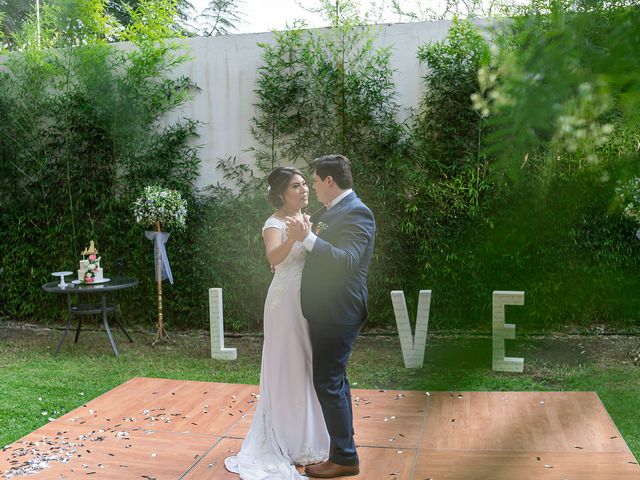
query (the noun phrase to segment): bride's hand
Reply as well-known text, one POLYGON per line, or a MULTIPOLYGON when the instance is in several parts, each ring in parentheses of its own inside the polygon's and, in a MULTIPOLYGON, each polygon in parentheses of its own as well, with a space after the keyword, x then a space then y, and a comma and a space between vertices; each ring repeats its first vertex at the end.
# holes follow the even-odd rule
POLYGON ((286 233, 293 240, 301 242, 306 238, 310 231, 310 225, 308 220, 300 221, 292 217, 287 217, 285 222, 287 227, 286 233))

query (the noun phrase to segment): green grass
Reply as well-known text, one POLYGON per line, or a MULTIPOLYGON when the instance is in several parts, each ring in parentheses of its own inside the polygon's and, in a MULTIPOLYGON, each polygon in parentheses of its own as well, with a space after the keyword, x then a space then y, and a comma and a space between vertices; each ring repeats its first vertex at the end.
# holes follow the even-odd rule
MULTIPOLYGON (((258 384, 262 338, 258 337, 227 338, 225 346, 238 348, 238 360, 233 362, 210 360, 208 336, 197 332, 172 336, 174 342, 151 347, 152 333, 134 333, 135 344, 129 344, 118 331, 115 336, 122 354, 117 358, 113 355, 103 332, 83 331, 79 343, 75 345, 70 335, 58 356, 51 355, 62 332, 58 330, 17 328, 15 324, 0 323, 0 447, 16 440, 47 423, 50 417, 58 417, 136 376, 236 383, 258 384)), ((368 336, 360 338, 356 344, 349 371, 350 380, 355 388, 396 389, 431 391, 596 391, 636 458, 640 458, 640 423, 637 419, 640 405, 640 369, 627 361, 629 350, 638 340, 626 337, 546 337, 524 338, 508 343, 509 355, 525 357, 525 371, 522 375, 491 372, 491 341, 489 337, 437 335, 429 333, 424 367, 420 369, 404 369, 399 340, 394 336, 368 336)))

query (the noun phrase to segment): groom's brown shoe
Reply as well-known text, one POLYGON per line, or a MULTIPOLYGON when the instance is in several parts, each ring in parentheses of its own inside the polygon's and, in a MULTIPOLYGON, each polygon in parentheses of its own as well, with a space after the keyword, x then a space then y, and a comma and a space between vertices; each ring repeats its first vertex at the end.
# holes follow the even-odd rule
POLYGON ((315 478, 333 478, 337 477, 359 475, 359 465, 348 466, 336 464, 330 461, 327 461, 319 464, 307 466, 305 469, 305 474, 310 477, 315 478))

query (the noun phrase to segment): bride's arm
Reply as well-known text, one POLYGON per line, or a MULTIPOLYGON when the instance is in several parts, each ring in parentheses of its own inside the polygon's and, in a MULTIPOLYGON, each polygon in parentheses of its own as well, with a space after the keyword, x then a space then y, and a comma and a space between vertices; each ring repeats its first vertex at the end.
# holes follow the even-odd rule
POLYGON ((286 258, 295 242, 295 240, 288 238, 283 242, 282 239, 282 234, 280 230, 276 228, 266 228, 263 233, 263 238, 265 246, 267 259, 272 266, 278 265, 286 258))

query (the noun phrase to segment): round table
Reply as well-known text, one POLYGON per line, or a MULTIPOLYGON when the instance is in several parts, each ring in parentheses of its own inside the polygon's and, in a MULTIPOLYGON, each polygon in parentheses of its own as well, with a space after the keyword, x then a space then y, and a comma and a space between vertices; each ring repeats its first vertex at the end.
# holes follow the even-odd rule
POLYGON ((42 286, 43 290, 50 293, 67 295, 67 324, 64 333, 57 346, 55 353, 57 355, 72 325, 72 315, 79 315, 74 344, 77 343, 81 328, 83 315, 90 315, 101 314, 105 330, 114 353, 117 357, 118 349, 112 336, 107 313, 113 313, 114 320, 122 329, 129 341, 134 342, 122 324, 117 318, 116 314, 117 304, 115 300, 115 291, 132 288, 138 285, 138 280, 120 276, 113 278, 107 282, 96 284, 78 284, 68 283, 65 288, 60 288, 57 281, 50 282, 42 286), (100 294, 100 303, 79 303, 81 295, 100 294), (72 303, 71 295, 78 295, 78 303, 72 303), (111 301, 107 301, 108 294, 113 294, 111 301))

